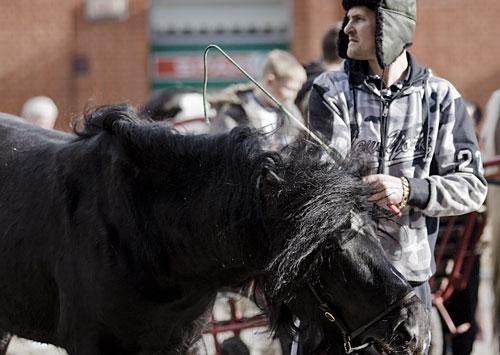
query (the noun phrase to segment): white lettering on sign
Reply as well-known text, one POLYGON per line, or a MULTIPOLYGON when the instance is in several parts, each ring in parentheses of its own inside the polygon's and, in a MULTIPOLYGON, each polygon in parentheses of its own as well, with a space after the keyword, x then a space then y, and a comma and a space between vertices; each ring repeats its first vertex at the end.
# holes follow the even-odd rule
MULTIPOLYGON (((170 54, 156 55, 153 59, 153 73, 156 79, 173 79, 178 80, 187 79, 202 80, 204 75, 203 54, 170 54)), ((208 55, 208 73, 209 77, 221 79, 240 79, 244 76, 239 70, 222 55, 208 55)), ((231 55, 232 59, 253 76, 258 75, 263 62, 265 58, 265 52, 250 52, 248 53, 231 55)))

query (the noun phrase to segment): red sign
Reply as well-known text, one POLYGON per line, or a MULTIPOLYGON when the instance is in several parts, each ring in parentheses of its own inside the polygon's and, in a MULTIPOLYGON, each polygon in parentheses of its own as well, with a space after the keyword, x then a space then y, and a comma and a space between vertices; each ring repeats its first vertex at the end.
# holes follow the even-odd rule
MULTIPOLYGON (((203 80, 204 71, 203 54, 156 54, 153 58, 153 72, 155 79, 172 80, 203 80)), ((222 55, 217 54, 209 54, 207 63, 208 67, 208 74, 210 78, 237 80, 242 78, 243 74, 230 62, 222 55)), ((265 52, 249 52, 231 55, 232 59, 252 76, 256 76, 260 73, 260 69, 265 58, 265 52)))

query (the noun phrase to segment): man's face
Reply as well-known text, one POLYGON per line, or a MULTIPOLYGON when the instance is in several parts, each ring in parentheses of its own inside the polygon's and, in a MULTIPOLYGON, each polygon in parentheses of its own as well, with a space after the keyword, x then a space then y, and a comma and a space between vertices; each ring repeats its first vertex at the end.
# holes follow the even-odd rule
POLYGON ((349 39, 347 54, 348 57, 356 60, 376 60, 375 37, 376 21, 375 12, 364 6, 354 6, 347 12, 348 22, 344 30, 349 39))

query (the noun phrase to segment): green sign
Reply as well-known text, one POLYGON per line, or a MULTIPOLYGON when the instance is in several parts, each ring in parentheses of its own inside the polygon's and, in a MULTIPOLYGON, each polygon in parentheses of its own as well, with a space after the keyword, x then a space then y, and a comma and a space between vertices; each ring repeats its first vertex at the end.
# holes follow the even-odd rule
MULTIPOLYGON (((172 46, 164 45, 151 47, 150 58, 150 70, 151 84, 153 90, 161 89, 188 88, 201 91, 203 87, 204 63, 203 53, 207 45, 190 45, 184 46, 178 45, 172 46)), ((231 58, 257 80, 259 79, 260 71, 266 56, 272 49, 288 49, 288 45, 284 43, 268 43, 264 44, 249 44, 241 45, 235 44, 220 46, 231 58)), ((207 65, 208 71, 208 89, 220 89, 232 84, 240 82, 247 82, 248 80, 232 63, 215 49, 211 49, 208 55, 207 65)))

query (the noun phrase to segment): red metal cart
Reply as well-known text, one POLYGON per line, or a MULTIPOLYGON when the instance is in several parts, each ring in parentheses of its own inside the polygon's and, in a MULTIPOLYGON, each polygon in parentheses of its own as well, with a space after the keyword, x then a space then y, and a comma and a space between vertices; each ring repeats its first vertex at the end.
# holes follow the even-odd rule
POLYGON ((212 339, 216 355, 220 355, 221 351, 221 340, 218 336, 221 334, 231 332, 235 337, 239 337, 241 331, 248 329, 257 329, 268 328, 269 324, 267 316, 262 312, 246 312, 237 305, 242 302, 249 304, 253 301, 243 296, 230 293, 226 293, 218 296, 220 302, 225 303, 228 313, 223 320, 218 319, 217 320, 213 312, 207 328, 204 333, 209 335, 212 339))

